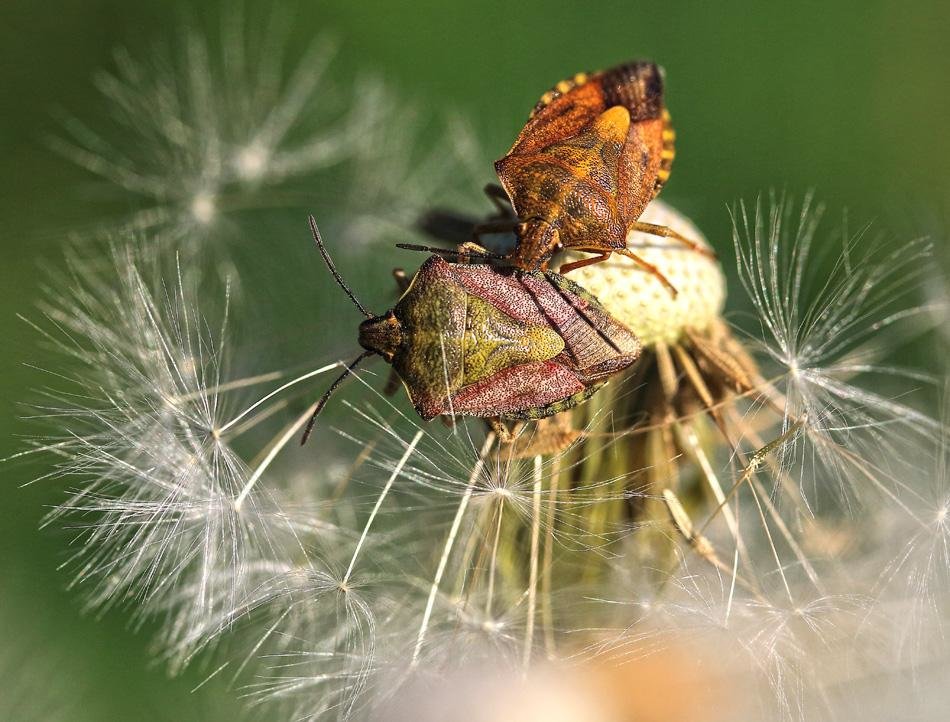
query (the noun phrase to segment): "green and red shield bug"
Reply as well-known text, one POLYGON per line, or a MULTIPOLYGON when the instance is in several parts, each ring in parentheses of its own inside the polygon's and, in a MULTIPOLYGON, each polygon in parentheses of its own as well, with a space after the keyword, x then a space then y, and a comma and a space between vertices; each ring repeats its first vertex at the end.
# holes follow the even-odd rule
POLYGON ((614 374, 625 369, 639 358, 642 346, 635 335, 603 309, 598 301, 576 284, 552 272, 529 272, 483 264, 452 263, 434 254, 424 262, 394 307, 379 317, 369 313, 351 292, 334 266, 312 216, 310 222, 314 240, 331 273, 366 318, 359 326, 358 341, 364 350, 331 385, 319 401, 300 443, 307 441, 317 417, 334 391, 364 358, 377 354, 390 363, 403 383, 417 412, 425 421, 440 415, 466 415, 495 420, 524 420, 545 418, 578 405, 588 398, 614 374))

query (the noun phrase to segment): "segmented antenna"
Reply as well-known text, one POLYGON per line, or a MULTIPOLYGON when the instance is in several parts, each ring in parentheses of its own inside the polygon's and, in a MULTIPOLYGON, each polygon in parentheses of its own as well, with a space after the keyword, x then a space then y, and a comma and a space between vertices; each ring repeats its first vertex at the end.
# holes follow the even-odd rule
POLYGON ((360 311, 367 318, 373 318, 373 315, 366 310, 343 280, 336 268, 324 244, 315 220, 314 215, 309 215, 309 222, 313 237, 317 247, 330 271, 336 281, 360 311))
POLYGON ((443 256, 473 258, 480 258, 505 261, 509 260, 506 256, 489 252, 484 250, 474 251, 461 251, 421 245, 404 243, 397 243, 396 247, 401 249, 422 252, 428 252, 443 256))
POLYGON ((318 416, 321 412, 331 396, 340 384, 349 376, 362 360, 375 352, 366 350, 362 353, 347 366, 345 370, 330 386, 317 403, 315 409, 308 422, 301 439, 300 444, 302 446, 306 443, 312 432, 318 416))

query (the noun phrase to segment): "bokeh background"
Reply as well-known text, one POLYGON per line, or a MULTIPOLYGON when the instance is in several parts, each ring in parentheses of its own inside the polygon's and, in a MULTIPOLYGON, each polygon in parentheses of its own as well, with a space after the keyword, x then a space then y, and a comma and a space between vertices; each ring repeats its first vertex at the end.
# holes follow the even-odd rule
MULTIPOLYGON (((950 4, 941 1, 901 2, 694 3, 682 2, 552 3, 538 0, 475 2, 423 0, 404 3, 339 1, 290 4, 296 18, 292 41, 302 48, 316 33, 328 33, 340 42, 334 70, 344 81, 366 71, 376 73, 430 115, 455 110, 473 124, 486 152, 484 181, 492 180, 489 161, 505 152, 538 96, 560 78, 634 57, 652 57, 666 67, 668 102, 678 133, 678 156, 664 198, 692 217, 728 260, 730 253, 728 204, 775 188, 799 195, 813 187, 835 214, 847 209, 852 228, 867 224, 900 240, 930 234, 942 253, 950 204, 950 57, 950 4)), ((96 224, 109 207, 86 191, 89 175, 48 149, 44 137, 57 133, 56 112, 94 118, 103 112, 101 96, 91 88, 93 72, 110 66, 112 49, 121 44, 134 50, 175 36, 184 22, 214 28, 227 3, 99 0, 4 1, 0 29, 0 251, 0 458, 22 449, 21 401, 47 379, 30 365, 41 360, 36 334, 16 314, 31 314, 44 266, 61 263, 59 251, 68 232, 96 224)), ((213 682, 192 693, 205 674, 198 669, 172 680, 149 663, 147 629, 135 634, 122 611, 97 619, 84 614, 58 565, 63 561, 69 533, 36 530, 44 511, 60 497, 55 484, 18 486, 43 470, 19 463, 3 465, 0 521, 0 686, 25 673, 34 702, 68 705, 67 719, 233 720, 238 706, 213 682)), ((383 279, 390 264, 383 262, 366 272, 383 279)), ((320 208, 322 189, 314 188, 314 206, 320 208)))

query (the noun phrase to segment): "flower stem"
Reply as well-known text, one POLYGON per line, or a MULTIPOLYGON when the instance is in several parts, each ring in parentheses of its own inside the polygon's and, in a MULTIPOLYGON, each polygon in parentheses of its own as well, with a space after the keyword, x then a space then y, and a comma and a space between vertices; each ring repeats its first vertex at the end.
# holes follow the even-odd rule
POLYGON ((497 521, 495 527, 489 569, 489 577, 485 612, 486 618, 491 619, 497 566, 497 560, 502 524, 504 505, 504 498, 499 498, 497 505, 497 521))
POLYGON ((553 551, 556 516, 556 509, 559 487, 561 462, 559 457, 555 457, 550 475, 549 488, 549 496, 546 513, 546 520, 547 528, 545 533, 543 574, 541 578, 541 611, 542 621, 545 637, 545 650, 549 659, 556 659, 553 616, 551 593, 553 570, 553 551))

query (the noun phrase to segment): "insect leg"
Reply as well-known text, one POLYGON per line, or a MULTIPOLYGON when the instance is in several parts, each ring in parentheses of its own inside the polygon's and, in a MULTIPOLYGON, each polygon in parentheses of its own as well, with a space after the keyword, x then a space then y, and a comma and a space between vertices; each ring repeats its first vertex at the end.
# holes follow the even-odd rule
POLYGON ((498 220, 492 220, 476 224, 472 229, 471 235, 477 242, 481 236, 490 234, 515 231, 519 224, 518 218, 512 217, 498 220))
POLYGON ((409 287, 410 281, 403 268, 396 268, 391 272, 396 282, 400 294, 404 293, 409 287))
POLYGON ((610 255, 609 251, 605 252, 602 252, 597 255, 562 265, 559 270, 559 275, 564 275, 574 270, 591 265, 602 262, 608 259, 610 255))
POLYGON ((393 396, 398 391, 400 379, 395 369, 391 368, 385 385, 382 393, 386 396, 393 396))
POLYGON ((686 246, 696 252, 707 256, 713 259, 717 259, 718 257, 714 250, 685 237, 668 227, 650 223, 637 221, 630 224, 628 229, 641 232, 660 237, 670 238, 686 246))
POLYGON ((514 218, 515 215, 508 194, 499 184, 490 183, 485 186, 483 190, 486 195, 491 201, 495 207, 499 218, 514 218))
POLYGON ((498 417, 493 417, 485 419, 487 423, 498 439, 501 444, 511 444, 514 440, 514 436, 504 423, 498 417))
POLYGON ((668 290, 674 298, 678 295, 678 291, 660 270, 655 266, 628 249, 624 248, 613 251, 629 258, 644 269, 656 277, 668 290))

